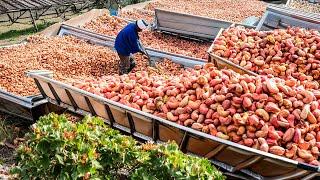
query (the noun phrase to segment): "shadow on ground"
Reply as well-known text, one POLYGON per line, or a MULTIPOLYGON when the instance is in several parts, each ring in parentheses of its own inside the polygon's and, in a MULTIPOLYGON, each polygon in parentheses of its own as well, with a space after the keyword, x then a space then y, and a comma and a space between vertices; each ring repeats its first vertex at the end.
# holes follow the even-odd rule
MULTIPOLYGON (((35 28, 36 27, 28 27, 30 28, 14 30, 10 30, 6 32, 0 34, 0 40, 9 39, 15 38, 20 36, 29 35, 37 32, 35 28)), ((56 22, 42 22, 44 23, 37 24, 38 30, 39 31, 41 31, 55 23, 56 22)))

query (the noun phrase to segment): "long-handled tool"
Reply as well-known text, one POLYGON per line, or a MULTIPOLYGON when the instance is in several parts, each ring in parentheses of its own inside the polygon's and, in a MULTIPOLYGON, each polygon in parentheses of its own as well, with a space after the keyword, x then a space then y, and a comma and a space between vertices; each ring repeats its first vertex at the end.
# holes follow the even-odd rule
POLYGON ((157 66, 156 61, 157 58, 153 57, 150 56, 146 50, 144 53, 147 57, 149 62, 149 67, 153 69, 157 72, 161 74, 164 74, 164 71, 160 68, 157 66))
POLYGON ((141 51, 142 49, 143 55, 144 53, 147 57, 149 62, 149 66, 154 67, 155 67, 155 63, 151 58, 151 57, 146 50, 140 41, 139 40, 139 44, 141 51))
POLYGON ((157 66, 155 64, 155 62, 148 53, 146 50, 145 52, 144 52, 147 57, 149 62, 149 66, 153 67, 157 66))

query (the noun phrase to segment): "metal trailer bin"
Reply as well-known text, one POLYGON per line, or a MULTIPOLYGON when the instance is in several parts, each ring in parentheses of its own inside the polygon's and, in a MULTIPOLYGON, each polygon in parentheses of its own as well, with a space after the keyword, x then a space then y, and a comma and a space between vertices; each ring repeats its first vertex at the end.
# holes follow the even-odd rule
POLYGON ((247 175, 247 179, 291 179, 295 178, 304 179, 311 179, 319 175, 319 167, 303 163, 283 157, 244 146, 230 141, 224 140, 196 130, 175 123, 121 104, 96 95, 38 74, 36 72, 26 73, 30 77, 34 79, 42 95, 50 102, 64 108, 79 114, 88 114, 101 117, 113 128, 129 134, 134 137, 146 141, 152 140, 159 143, 173 140, 178 143, 180 148, 183 152, 207 158, 214 164, 229 172, 234 173, 241 172, 247 175))
POLYGON ((206 40, 211 41, 217 36, 221 28, 225 29, 231 26, 231 25, 242 26, 249 28, 255 28, 254 26, 250 26, 242 24, 239 24, 221 20, 200 16, 192 15, 184 13, 179 13, 161 9, 155 9, 155 30, 158 30, 164 32, 174 33, 183 36, 189 36, 193 37, 197 39, 202 39, 206 40))
POLYGON ((266 10, 265 14, 264 14, 256 28, 256 30, 268 30, 286 28, 290 26, 302 27, 308 29, 313 29, 320 30, 320 16, 314 13, 309 13, 290 8, 284 6, 274 5, 269 5, 266 10))
MULTIPOLYGON (((72 25, 67 24, 63 24, 60 29, 60 33, 58 34, 62 35, 64 32, 64 28, 67 32, 68 29, 72 29, 76 31, 80 31, 85 32, 85 34, 91 33, 93 36, 93 34, 96 36, 102 36, 106 37, 114 42, 115 37, 101 34, 83 28, 83 24, 77 25, 77 23, 72 23, 72 25)), ((180 60, 192 58, 190 59, 197 59, 200 61, 206 62, 206 60, 198 58, 194 58, 187 56, 175 53, 166 52, 159 50, 158 50, 151 48, 145 48, 157 54, 159 53, 169 57, 163 57, 166 58, 174 57, 172 58, 177 59, 177 57, 181 57, 180 60)), ((177 36, 182 36, 192 40, 203 41, 208 41, 208 40, 209 39, 205 39, 198 36, 189 36, 181 34, 178 34, 179 35, 177 36)), ((123 20, 127 22, 132 22, 133 20, 125 18, 120 17, 116 17, 123 20)), ((221 21, 222 22, 220 23, 225 23, 228 28, 231 25, 236 25, 233 23, 227 22, 221 21)), ((174 32, 164 31, 172 35, 177 35, 177 33, 175 32, 174 32)), ((245 26, 249 28, 255 28, 252 26, 245 26)), ((209 41, 213 41, 215 39, 213 38, 209 40, 209 41)), ((156 30, 158 29, 154 29, 152 30, 156 30)), ((220 22, 219 20, 216 21, 218 21, 220 22)))
MULTIPOLYGON (((209 48, 207 52, 209 54, 209 58, 208 62, 211 62, 215 64, 215 66, 219 68, 220 69, 226 68, 231 69, 236 72, 242 74, 247 74, 255 76, 259 75, 258 74, 249 70, 246 69, 222 57, 215 55, 212 51, 214 47, 214 43, 217 38, 221 35, 224 29, 221 29, 218 34, 216 38, 213 42, 209 48)), ((319 27, 320 29, 320 25, 319 23, 319 27)))
MULTIPOLYGON (((66 84, 56 81, 34 71, 26 74, 35 80, 36 84, 42 95, 51 103, 76 113, 84 115, 86 114, 95 115, 103 118, 112 128, 117 129, 124 133, 129 134, 138 139, 145 141, 154 141, 159 143, 173 140, 178 143, 182 151, 194 155, 204 157, 210 159, 212 163, 231 173, 238 173, 245 174, 245 179, 286 179, 299 178, 310 179, 319 175, 319 167, 313 166, 275 155, 257 150, 228 141, 177 124, 155 116, 123 105, 66 84)), ((113 41, 108 37, 80 29, 63 25, 61 26, 60 35, 72 35, 86 40, 92 43, 96 43, 112 47, 113 41)), ((189 65, 182 57, 178 57, 162 52, 158 52, 148 49, 148 52, 159 57, 164 56, 175 59, 174 62, 181 63, 185 66, 193 66, 193 64, 202 64, 205 62, 194 59, 189 60, 189 65)))
MULTIPOLYGON (((225 68, 230 69, 240 74, 247 74, 255 76, 259 75, 242 67, 224 58, 218 56, 213 53, 212 52, 214 46, 214 42, 215 42, 214 40, 207 52, 209 54, 209 58, 208 62, 213 62, 218 69, 223 69, 225 68)), ((216 39, 215 40, 219 37, 224 29, 221 29, 218 34, 216 39)))
POLYGON ((41 95, 27 98, 27 97, 18 96, 7 92, 3 90, 0 89, 0 111, 20 117, 29 121, 32 122, 39 118, 46 110, 46 108, 47 100, 42 97, 41 95))
MULTIPOLYGON (((36 120, 47 111, 47 100, 44 98, 39 94, 33 96, 27 97, 25 97, 13 94, 2 89, 0 89, 0 111, 20 117, 30 122, 34 122, 36 120)), ((2 48, 13 47, 22 45, 25 43, 20 43, 22 44, 17 44, 6 46, 1 46, 0 48, 2 48)))

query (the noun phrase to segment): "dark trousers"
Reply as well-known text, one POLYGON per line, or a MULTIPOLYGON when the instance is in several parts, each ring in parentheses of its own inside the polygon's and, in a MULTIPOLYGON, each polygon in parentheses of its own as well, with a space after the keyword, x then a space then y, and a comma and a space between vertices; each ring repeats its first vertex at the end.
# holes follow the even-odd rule
POLYGON ((135 64, 134 60, 132 56, 124 56, 118 53, 119 59, 120 57, 119 68, 119 74, 121 75, 129 73, 133 68, 134 68, 135 64))

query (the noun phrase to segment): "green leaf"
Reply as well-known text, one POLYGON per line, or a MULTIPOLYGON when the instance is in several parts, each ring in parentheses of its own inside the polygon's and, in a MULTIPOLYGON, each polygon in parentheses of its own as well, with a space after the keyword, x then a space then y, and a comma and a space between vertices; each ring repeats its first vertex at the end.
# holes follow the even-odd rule
POLYGON ((55 154, 55 156, 60 164, 64 165, 64 158, 58 154, 55 154))
POLYGON ((92 162, 92 167, 94 167, 96 169, 102 169, 103 168, 99 162, 95 160, 92 160, 91 164, 92 162))
POLYGON ((57 115, 52 113, 39 119, 36 124, 37 131, 32 132, 26 135, 27 140, 17 149, 17 164, 16 168, 12 169, 12 173, 18 174, 20 179, 81 179, 86 173, 90 172, 90 179, 116 179, 119 175, 119 169, 124 169, 128 170, 130 179, 196 179, 225 179, 221 172, 214 168, 208 160, 194 157, 183 154, 175 143, 169 143, 158 145, 153 148, 146 150, 141 146, 131 137, 122 135, 117 131, 110 128, 105 125, 102 119, 93 117, 87 116, 81 121, 75 123, 71 122, 63 115, 57 115))
POLYGON ((49 143, 47 138, 43 138, 37 145, 36 148, 38 149, 36 150, 43 154, 47 154, 49 150, 50 144, 51 143, 49 143))

